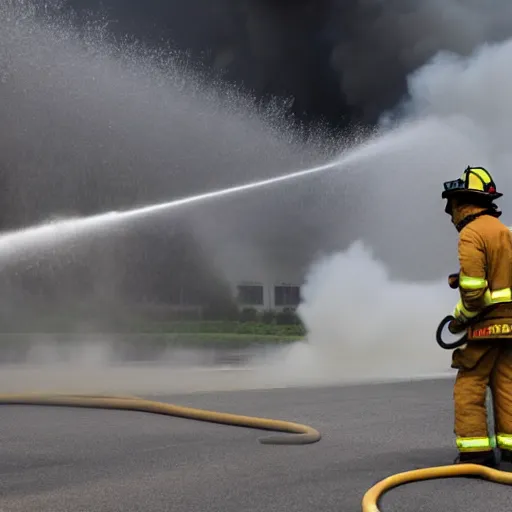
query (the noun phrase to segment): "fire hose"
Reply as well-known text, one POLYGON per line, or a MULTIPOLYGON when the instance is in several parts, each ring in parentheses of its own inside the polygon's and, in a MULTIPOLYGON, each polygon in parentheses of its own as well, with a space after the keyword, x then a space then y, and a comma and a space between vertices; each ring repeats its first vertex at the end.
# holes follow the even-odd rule
POLYGON ((436 331, 436 340, 439 346, 444 349, 449 350, 459 348, 467 343, 467 333, 465 332, 463 336, 457 340, 451 343, 448 343, 443 340, 442 334, 443 330, 454 318, 452 315, 448 315, 441 321, 436 331))
POLYGON ((0 396, 0 405, 25 405, 75 407, 100 409, 125 410, 165 415, 227 425, 294 434, 293 436, 269 436, 258 439, 261 444, 285 445, 298 445, 311 444, 317 442, 321 439, 321 434, 316 430, 308 426, 292 422, 239 415, 193 408, 135 397, 121 397, 59 394, 9 394, 0 396))
MULTIPOLYGON (((52 394, 8 394, 0 396, 0 405, 23 405, 75 407, 101 409, 126 410, 164 415, 227 425, 292 434, 291 436, 276 435, 259 438, 260 444, 277 445, 304 445, 318 442, 321 438, 320 432, 309 426, 286 421, 232 414, 193 408, 135 397, 122 396, 52 394)), ((384 494, 396 487, 419 481, 452 477, 477 476, 498 483, 512 485, 512 473, 505 472, 474 464, 459 464, 417 469, 392 475, 378 482, 365 493, 362 502, 362 512, 381 512, 378 505, 384 494)), ((436 333, 436 341, 442 349, 451 349, 459 347, 466 343, 466 335, 452 343, 446 343, 442 338, 442 330, 454 318, 448 315, 440 323, 436 333)))

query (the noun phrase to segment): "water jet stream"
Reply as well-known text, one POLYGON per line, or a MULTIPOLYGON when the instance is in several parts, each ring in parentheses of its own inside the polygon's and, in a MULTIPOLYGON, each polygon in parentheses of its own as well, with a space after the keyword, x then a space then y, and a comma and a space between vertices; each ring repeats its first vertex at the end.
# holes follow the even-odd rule
POLYGON ((74 218, 50 222, 7 233, 0 237, 0 257, 9 257, 21 250, 26 250, 31 247, 35 248, 52 243, 61 242, 75 236, 82 236, 94 231, 109 227, 113 224, 134 218, 156 213, 160 211, 184 206, 195 203, 218 198, 260 188, 322 172, 334 169, 343 165, 346 162, 342 159, 330 163, 276 177, 191 196, 163 203, 141 207, 124 211, 114 211, 81 218, 74 218))
POLYGON ((347 151, 337 159, 328 163, 278 176, 186 197, 167 202, 119 211, 113 211, 90 216, 53 221, 6 233, 0 236, 0 258, 8 258, 22 250, 37 249, 68 240, 71 238, 84 236, 90 233, 96 233, 117 223, 171 209, 258 189, 328 171, 342 168, 346 169, 350 165, 357 165, 368 159, 379 156, 404 150, 411 138, 423 129, 423 125, 419 123, 405 123, 398 128, 387 132, 377 137, 371 137, 347 151))

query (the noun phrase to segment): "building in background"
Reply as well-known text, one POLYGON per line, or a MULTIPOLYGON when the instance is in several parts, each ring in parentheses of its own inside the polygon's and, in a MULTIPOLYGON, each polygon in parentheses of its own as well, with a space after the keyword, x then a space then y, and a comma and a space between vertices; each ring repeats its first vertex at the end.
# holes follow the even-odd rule
POLYGON ((300 302, 300 285, 294 283, 282 282, 241 282, 236 285, 236 298, 239 308, 253 308, 262 311, 291 309, 295 310, 298 306, 300 302))

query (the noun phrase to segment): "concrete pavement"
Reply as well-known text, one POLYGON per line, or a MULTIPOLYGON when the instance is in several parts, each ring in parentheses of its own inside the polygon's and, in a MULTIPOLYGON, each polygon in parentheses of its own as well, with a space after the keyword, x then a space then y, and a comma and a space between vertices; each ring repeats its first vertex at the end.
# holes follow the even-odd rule
MULTIPOLYGON (((1 440, 0 449, 0 512, 161 512, 222 512, 259 511, 314 512, 358 512, 364 492, 377 481, 393 473, 416 468, 450 463, 455 455, 452 433, 451 379, 404 383, 299 389, 236 391, 157 397, 170 402, 228 412, 262 416, 306 423, 320 430, 324 437, 318 444, 307 446, 263 446, 256 439, 268 433, 245 429, 131 412, 18 406, 0 407, 1 440)), ((438 512, 442 510, 473 512, 509 509, 511 490, 504 486, 474 480, 452 479, 414 484, 390 492, 381 505, 384 512, 438 512)))

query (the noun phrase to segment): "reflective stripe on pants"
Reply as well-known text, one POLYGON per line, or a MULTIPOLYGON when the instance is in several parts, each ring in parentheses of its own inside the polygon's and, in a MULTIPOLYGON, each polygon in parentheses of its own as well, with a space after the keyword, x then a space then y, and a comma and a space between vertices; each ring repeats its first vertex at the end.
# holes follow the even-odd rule
MULTIPOLYGON (((495 437, 457 437, 456 440, 457 447, 460 452, 472 452, 485 451, 492 450, 496 443, 495 437)), ((512 436, 508 439, 512 447, 512 436)))
POLYGON ((503 449, 512 450, 512 434, 507 434, 499 433, 496 437, 498 447, 503 449))

